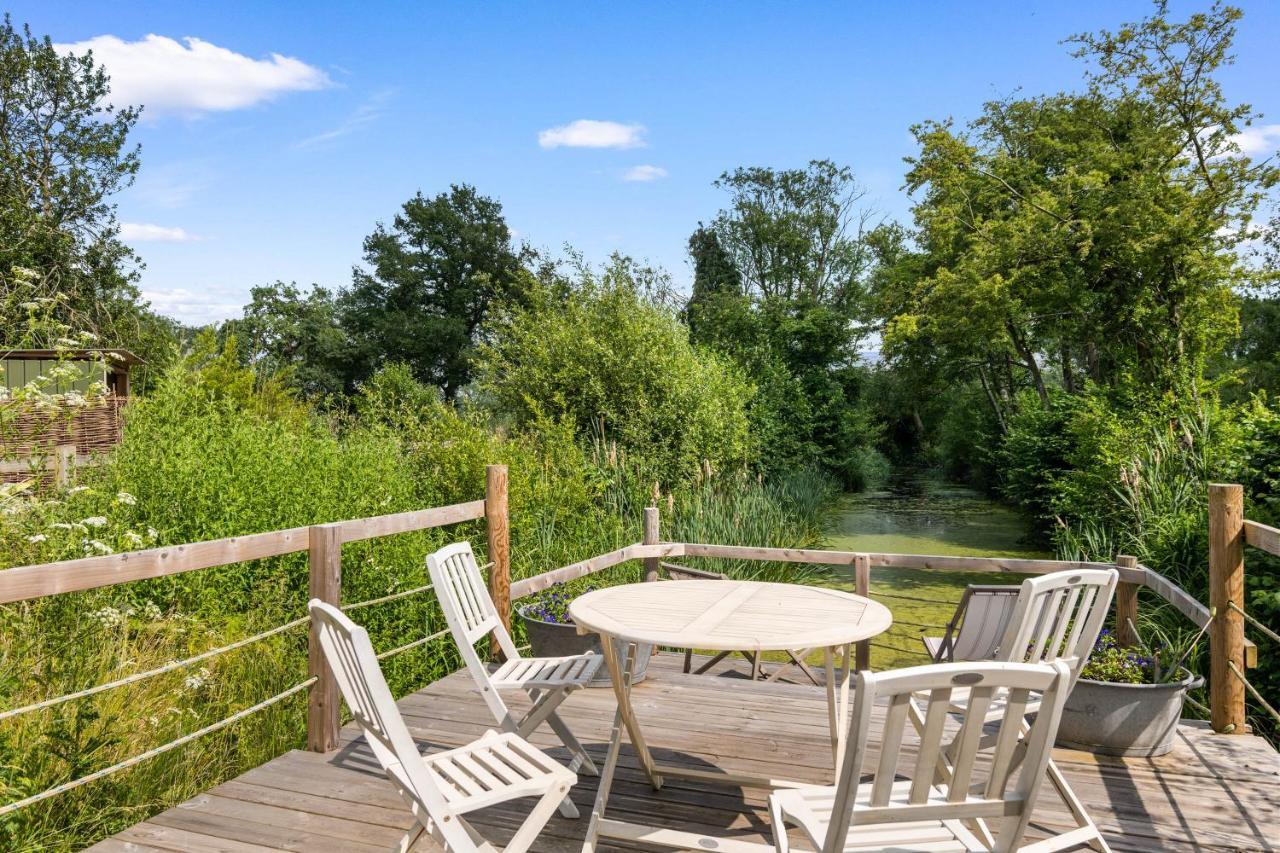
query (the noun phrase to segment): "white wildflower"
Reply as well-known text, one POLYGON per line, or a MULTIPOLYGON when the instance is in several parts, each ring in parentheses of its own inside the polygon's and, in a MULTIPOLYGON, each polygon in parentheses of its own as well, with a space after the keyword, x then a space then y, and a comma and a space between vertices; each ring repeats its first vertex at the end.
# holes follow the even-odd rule
POLYGON ((94 527, 100 527, 105 526, 108 522, 107 518, 102 516, 92 516, 84 519, 82 523, 87 526, 94 527))
POLYGON ((117 608, 107 606, 92 612, 89 616, 99 622, 102 627, 107 628, 114 627, 122 624, 124 620, 124 616, 117 608))
POLYGON ((93 539, 95 540, 89 540, 85 545, 85 551, 95 551, 101 554, 112 554, 113 550, 109 545, 99 540, 93 539))
POLYGON ((27 541, 34 544, 44 542, 47 540, 47 536, 43 534, 36 534, 27 537, 27 541))
POLYGON ((210 681, 211 673, 209 669, 201 667, 198 671, 187 676, 184 683, 188 690, 197 690, 204 686, 210 681))
POLYGON ((89 491, 89 486, 78 485, 68 489, 68 495, 75 495, 84 492, 89 491))
POLYGON ((142 610, 142 615, 150 621, 156 621, 162 618, 163 613, 160 607, 154 601, 148 600, 144 604, 142 610))
POLYGON ((71 524, 63 522, 58 522, 51 525, 53 528, 65 530, 71 530, 74 528, 71 524))
POLYGON ((117 492, 116 501, 123 505, 136 505, 136 497, 129 493, 123 491, 117 492))
POLYGON ((120 537, 125 546, 132 549, 140 548, 145 545, 145 541, 141 535, 133 531, 127 531, 120 537))
POLYGON ((158 531, 154 528, 149 526, 147 529, 147 536, 150 540, 154 541, 158 539, 158 531))

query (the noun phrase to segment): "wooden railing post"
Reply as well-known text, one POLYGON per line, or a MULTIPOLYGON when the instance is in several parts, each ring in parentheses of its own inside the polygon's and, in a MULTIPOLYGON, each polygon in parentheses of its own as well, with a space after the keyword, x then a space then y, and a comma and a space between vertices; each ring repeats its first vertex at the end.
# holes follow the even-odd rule
MULTIPOLYGON (((642 545, 656 545, 660 540, 660 520, 659 509, 655 506, 645 508, 643 518, 643 532, 642 545)), ((644 572, 643 580, 649 582, 659 580, 660 559, 656 557, 650 557, 643 560, 644 572)))
MULTIPOLYGON (((489 584, 490 594, 502 623, 509 632, 511 627, 511 592, 508 496, 508 470, 507 465, 486 465, 486 485, 485 514, 488 548, 488 559, 492 564, 489 570, 489 584)), ((491 652, 496 659, 500 653, 496 636, 491 636, 491 652)))
MULTIPOLYGON (((315 621, 310 626, 308 654, 309 676, 319 679, 309 690, 307 735, 308 749, 323 753, 337 748, 339 737, 339 688, 325 659, 315 621)), ((338 524, 314 525, 308 529, 310 596, 338 607, 341 601, 341 530, 338 524)))
POLYGON ((1218 733, 1245 734, 1245 688, 1239 677, 1231 671, 1231 662, 1242 672, 1244 668, 1244 621, 1239 611, 1228 606, 1232 601, 1239 609, 1244 606, 1243 513, 1243 491, 1241 485, 1209 484, 1209 553, 1210 605, 1213 620, 1210 630, 1210 696, 1211 726, 1218 733))
MULTIPOLYGON (((870 556, 866 554, 857 554, 854 559, 855 581, 855 594, 864 597, 869 597, 871 565, 870 556)), ((855 663, 856 671, 870 670, 870 639, 861 641, 856 644, 855 663)))
MULTIPOLYGON (((1140 643, 1136 630, 1138 615, 1138 596, 1140 585, 1122 580, 1117 585, 1114 602, 1115 610, 1115 629, 1117 642, 1122 646, 1136 646, 1140 643)), ((1137 567, 1138 562, 1136 556, 1118 555, 1115 561, 1116 566, 1122 569, 1127 568, 1132 569, 1137 567)))
POLYGON ((66 486, 72 478, 77 461, 76 447, 73 443, 69 445, 60 445, 55 448, 54 459, 54 482, 56 486, 66 486))

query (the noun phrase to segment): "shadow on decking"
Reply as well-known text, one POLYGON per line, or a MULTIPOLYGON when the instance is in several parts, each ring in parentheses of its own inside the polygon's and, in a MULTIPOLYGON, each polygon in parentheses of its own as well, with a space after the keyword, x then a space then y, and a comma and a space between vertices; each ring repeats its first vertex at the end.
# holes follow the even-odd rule
MULTIPOLYGON (((413 821, 354 728, 347 726, 340 749, 326 756, 293 751, 99 844, 99 851, 369 851, 389 849, 413 821)), ((1280 756, 1259 738, 1217 736, 1199 724, 1182 724, 1174 753, 1157 759, 1113 759, 1065 750, 1054 751, 1058 763, 1114 848, 1119 850, 1280 850, 1280 756)), ((659 759, 700 769, 769 774, 818 783, 828 781, 832 771, 824 692, 810 686, 760 683, 680 673, 681 655, 663 654, 652 661, 649 680, 635 688, 635 706, 659 759)), ((770 844, 764 792, 676 780, 653 792, 629 749, 624 746, 609 806, 610 816, 770 844)), ((477 737, 493 723, 466 673, 455 673, 399 701, 408 725, 424 751, 455 747, 477 737)), ((615 708, 611 690, 594 688, 572 696, 562 714, 601 766, 615 708)), ((571 795, 583 816, 577 820, 554 817, 534 849, 546 851, 578 851, 596 790, 596 778, 583 776, 571 795)), ((505 843, 528 811, 527 801, 478 813, 476 823, 495 844, 505 843)), ((1047 785, 1033 820, 1031 838, 1066 825, 1066 811, 1047 785)), ((543 728, 533 741, 563 761, 568 755, 543 728)))

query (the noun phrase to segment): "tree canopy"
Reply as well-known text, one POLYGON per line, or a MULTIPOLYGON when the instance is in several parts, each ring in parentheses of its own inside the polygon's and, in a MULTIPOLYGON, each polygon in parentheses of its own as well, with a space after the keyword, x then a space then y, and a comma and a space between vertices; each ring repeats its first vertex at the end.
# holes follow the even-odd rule
MULTIPOLYGON (((120 240, 112 196, 132 183, 139 166, 139 149, 126 140, 141 111, 135 107, 116 108, 108 101, 109 77, 90 55, 60 55, 48 37, 36 38, 27 27, 18 30, 7 15, 0 27, 0 297, 8 312, 32 301, 48 301, 65 324, 112 340, 113 345, 129 344, 136 337, 141 308, 136 283, 137 258, 120 240)), ((0 324, 0 343, 15 344, 7 337, 20 325, 8 314, 0 324)))
POLYGON ((418 380, 439 386, 447 398, 453 398, 470 377, 469 360, 477 333, 494 300, 514 298, 523 279, 521 251, 515 248, 498 200, 482 195, 473 187, 462 183, 429 199, 419 193, 405 203, 388 228, 381 223, 364 242, 366 268, 355 268, 351 287, 340 296, 340 317, 352 340, 353 380, 367 378, 381 363, 406 362, 418 380))

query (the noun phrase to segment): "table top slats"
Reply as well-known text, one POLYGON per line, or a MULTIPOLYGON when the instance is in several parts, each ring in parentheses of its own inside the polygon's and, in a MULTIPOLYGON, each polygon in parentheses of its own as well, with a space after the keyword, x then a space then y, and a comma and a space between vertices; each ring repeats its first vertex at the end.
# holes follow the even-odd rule
POLYGON ((669 583, 642 583, 614 586, 588 593, 571 602, 570 615, 583 633, 602 633, 621 640, 680 648, 765 651, 841 645, 865 640, 888 629, 893 619, 885 606, 848 592, 810 586, 749 581, 695 579, 669 583))

